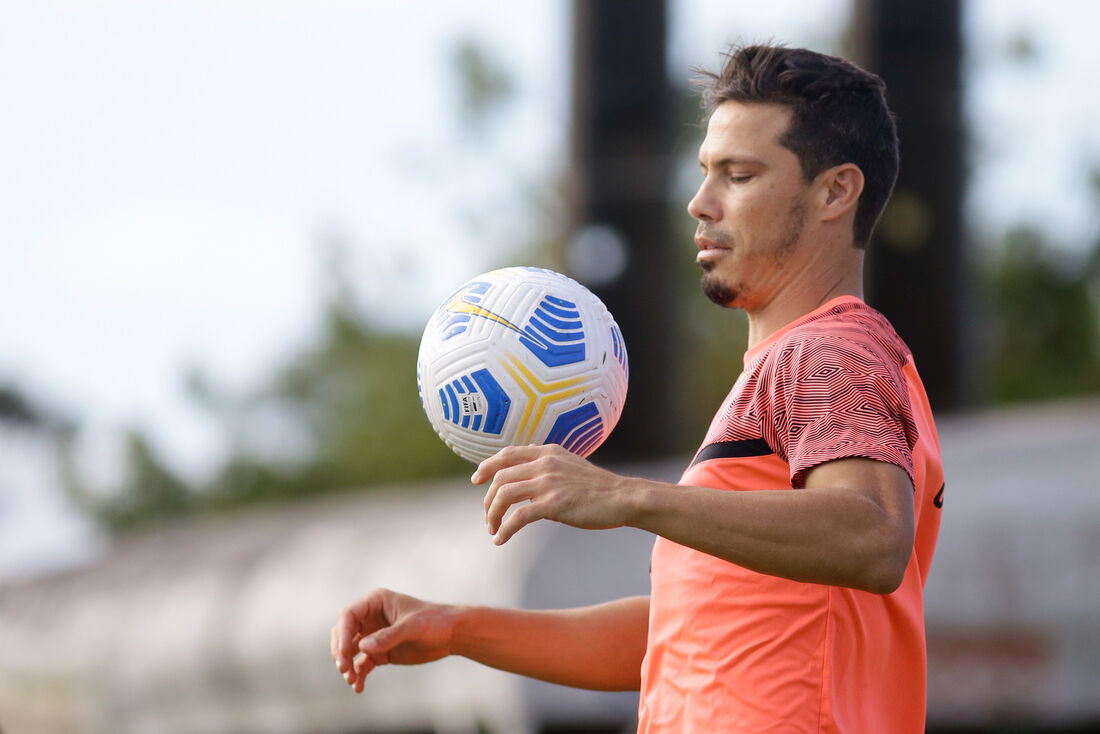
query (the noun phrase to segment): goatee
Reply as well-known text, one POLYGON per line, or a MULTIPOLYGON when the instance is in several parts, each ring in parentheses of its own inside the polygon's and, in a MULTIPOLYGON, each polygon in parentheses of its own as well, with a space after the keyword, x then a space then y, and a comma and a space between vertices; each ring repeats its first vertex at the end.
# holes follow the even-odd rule
MULTIPOLYGON (((700 264, 704 272, 701 278, 701 288, 705 296, 714 303, 721 306, 730 305, 739 294, 739 287, 730 285, 722 281, 721 276, 711 273, 717 264, 708 260, 700 264)), ((697 229, 697 235, 711 240, 721 247, 732 250, 734 245, 733 238, 726 233, 718 230, 712 230, 704 223, 700 223, 697 229)))
POLYGON ((739 290, 723 281, 718 275, 709 273, 713 266, 704 266, 704 272, 701 278, 701 288, 705 296, 714 303, 721 306, 730 306, 739 295, 739 290))

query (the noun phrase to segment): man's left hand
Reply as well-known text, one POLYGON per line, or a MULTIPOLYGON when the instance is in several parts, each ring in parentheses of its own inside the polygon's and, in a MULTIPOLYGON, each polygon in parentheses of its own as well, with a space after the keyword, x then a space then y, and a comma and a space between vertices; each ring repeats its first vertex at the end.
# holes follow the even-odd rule
POLYGON ((583 529, 605 529, 625 525, 629 514, 629 500, 632 480, 599 468, 559 446, 552 444, 539 446, 508 447, 482 462, 470 479, 476 485, 491 480, 484 502, 488 528, 496 544, 503 544, 525 525, 540 519, 549 519, 583 529))

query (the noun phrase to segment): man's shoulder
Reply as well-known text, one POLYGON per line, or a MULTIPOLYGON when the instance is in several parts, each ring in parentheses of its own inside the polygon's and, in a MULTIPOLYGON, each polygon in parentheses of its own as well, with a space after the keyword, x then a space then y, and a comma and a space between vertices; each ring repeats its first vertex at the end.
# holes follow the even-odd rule
POLYGON ((910 351, 884 314, 863 302, 855 299, 847 299, 832 307, 812 314, 796 322, 777 340, 771 352, 772 363, 787 363, 792 356, 801 359, 819 357, 832 360, 844 356, 861 361, 865 359, 885 360, 899 367, 912 357, 910 351))

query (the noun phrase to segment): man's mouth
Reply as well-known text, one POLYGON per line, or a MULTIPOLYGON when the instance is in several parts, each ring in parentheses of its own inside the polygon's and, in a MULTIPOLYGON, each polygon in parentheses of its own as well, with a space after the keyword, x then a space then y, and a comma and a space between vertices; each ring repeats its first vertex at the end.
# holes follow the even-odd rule
POLYGON ((722 257, 732 249, 728 244, 722 243, 701 235, 697 235, 694 239, 696 245, 699 251, 696 257, 697 263, 705 269, 712 267, 715 261, 722 257))

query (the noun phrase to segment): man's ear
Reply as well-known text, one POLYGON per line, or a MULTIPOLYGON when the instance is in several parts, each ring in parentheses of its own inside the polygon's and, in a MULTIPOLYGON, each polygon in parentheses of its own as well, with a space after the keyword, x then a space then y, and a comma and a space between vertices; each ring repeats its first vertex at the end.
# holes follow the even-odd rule
POLYGON ((850 211, 854 211, 864 187, 864 177, 859 167, 851 163, 844 163, 828 169, 819 175, 819 181, 822 188, 821 202, 822 206, 822 221, 833 221, 843 216, 850 211))

